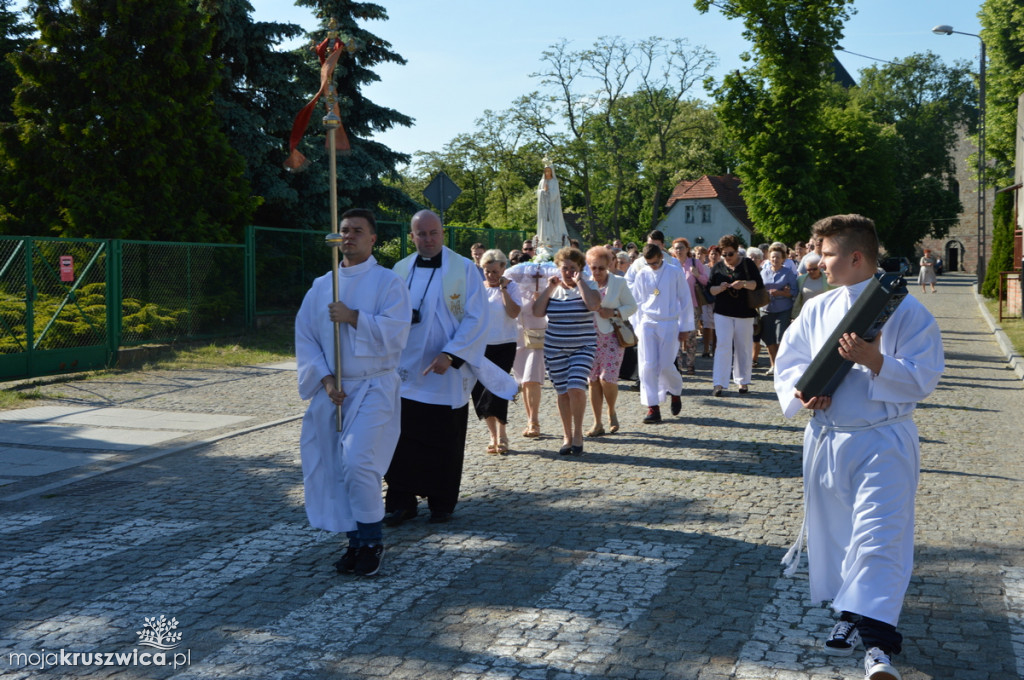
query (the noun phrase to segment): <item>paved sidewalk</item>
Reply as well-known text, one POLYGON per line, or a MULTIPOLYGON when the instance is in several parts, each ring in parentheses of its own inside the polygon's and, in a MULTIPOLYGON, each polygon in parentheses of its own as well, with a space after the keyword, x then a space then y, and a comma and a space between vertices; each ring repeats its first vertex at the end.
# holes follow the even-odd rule
MULTIPOLYGON (((778 562, 799 528, 801 418, 783 420, 767 377, 755 380, 751 394, 710 398, 710 360, 702 360, 696 379, 687 379, 682 416, 644 427, 636 391, 620 392, 623 432, 588 441, 582 459, 560 458, 555 436, 535 441, 513 436, 511 456, 488 456, 484 424, 471 422, 461 503, 451 524, 430 526, 422 517, 388 532, 384 574, 364 580, 333 573, 341 542, 311 530, 305 520, 297 442, 302 404, 296 395, 294 372, 263 367, 188 373, 145 373, 45 386, 54 399, 38 406, 130 409, 247 418, 130 451, 103 451, 129 466, 69 483, 74 475, 103 472, 110 459, 21 479, 0 487, 0 511, 0 673, 9 678, 385 678, 435 680, 491 678, 786 679, 862 678, 861 654, 837 661, 819 653, 831 612, 807 600, 806 574, 782 579, 778 562), (146 642, 153 631, 164 636, 166 666, 146 642), (259 425, 271 425, 204 444, 194 444, 259 425)), ((923 297, 943 328, 948 370, 935 394, 917 410, 924 467, 918 499, 917 562, 901 624, 907 642, 896 662, 906 680, 1024 678, 1024 557, 1020 510, 1024 496, 1024 385, 1007 366, 977 308, 966 276, 943 276, 939 294, 923 297)), ((556 432, 553 393, 545 389, 542 430, 556 432)), ((510 433, 522 431, 522 409, 512 406, 510 433)))

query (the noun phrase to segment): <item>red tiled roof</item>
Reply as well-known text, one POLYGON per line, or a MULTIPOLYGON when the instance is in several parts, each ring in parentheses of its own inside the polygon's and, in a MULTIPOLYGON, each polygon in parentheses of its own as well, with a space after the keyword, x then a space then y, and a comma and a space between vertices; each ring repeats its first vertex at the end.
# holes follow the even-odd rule
POLYGON ((666 204, 670 210, 677 201, 684 200, 718 199, 730 212, 738 220, 748 228, 752 230, 753 226, 741 195, 740 179, 732 175, 711 176, 705 175, 696 180, 684 180, 675 187, 666 204))

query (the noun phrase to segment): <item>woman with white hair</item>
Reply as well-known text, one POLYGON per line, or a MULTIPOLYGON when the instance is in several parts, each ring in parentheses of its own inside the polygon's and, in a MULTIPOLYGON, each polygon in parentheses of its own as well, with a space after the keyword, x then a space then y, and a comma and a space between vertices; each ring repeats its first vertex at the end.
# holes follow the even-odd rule
MULTIPOLYGON (((484 356, 506 372, 512 368, 516 353, 516 343, 518 331, 516 320, 520 312, 521 293, 516 283, 506 278, 504 272, 508 264, 505 254, 496 248, 484 252, 480 258, 480 266, 484 275, 485 290, 488 298, 487 340, 484 356)), ((506 430, 509 401, 491 393, 478 381, 472 391, 472 396, 476 413, 479 419, 485 420, 490 434, 490 443, 485 451, 490 454, 507 454, 509 450, 506 430)))
POLYGON ((821 256, 816 253, 806 254, 800 264, 806 268, 806 273, 799 276, 797 280, 796 294, 791 314, 793 320, 797 317, 806 301, 822 293, 832 289, 820 268, 821 256))

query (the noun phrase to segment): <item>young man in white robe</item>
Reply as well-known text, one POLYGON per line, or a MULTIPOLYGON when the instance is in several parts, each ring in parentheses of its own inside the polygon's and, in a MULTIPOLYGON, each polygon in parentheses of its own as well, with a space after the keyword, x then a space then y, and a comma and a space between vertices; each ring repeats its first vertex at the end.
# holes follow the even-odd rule
MULTIPOLYGON (((822 239, 821 267, 830 285, 839 286, 808 301, 781 341, 776 363, 775 388, 785 416, 792 417, 803 408, 813 413, 804 435, 803 474, 811 598, 815 601, 830 600, 840 616, 823 648, 831 655, 850 655, 862 641, 866 649, 865 675, 872 680, 900 679, 890 658, 901 651, 902 637, 896 628, 912 570, 915 495, 919 477, 920 457, 918 433, 912 417, 917 403, 932 393, 945 367, 940 334, 934 318, 915 297, 907 296, 871 343, 848 332, 840 339, 839 355, 855 364, 832 395, 805 399, 794 386, 873 276, 877 266, 878 243, 873 221, 860 215, 841 215, 823 219, 814 225, 814 235, 822 239)), ((792 575, 798 565, 805 527, 785 560, 792 575)))
POLYGON ((382 525, 384 506, 381 495, 383 475, 389 466, 398 436, 394 423, 400 408, 399 360, 409 335, 411 307, 405 284, 391 271, 378 265, 371 253, 376 239, 376 224, 372 212, 356 208, 343 214, 339 229, 342 260, 338 272, 338 302, 334 302, 332 273, 317 278, 306 295, 294 324, 300 396, 311 401, 303 418, 300 444, 307 516, 313 527, 347 534, 349 545, 336 566, 339 572, 372 576, 379 571, 384 552, 382 525), (340 390, 335 380, 334 324, 340 324, 340 390), (342 415, 341 432, 337 426, 338 405, 342 415))
MULTIPOLYGON (((400 435, 391 465, 385 477, 387 484, 385 524, 395 527, 417 515, 417 496, 427 497, 431 523, 448 522, 457 503, 461 482, 468 417, 468 401, 477 378, 473 368, 489 363, 484 358, 486 343, 487 295, 475 263, 444 247, 444 231, 440 218, 428 209, 414 214, 409 228, 417 252, 395 264, 394 270, 410 292, 413 323, 408 344, 400 360, 402 410, 400 435)), ((493 393, 509 397, 515 394, 515 382, 506 372, 504 376, 513 389, 509 393, 485 384, 493 393)))
MULTIPOLYGON (((648 233, 646 241, 647 245, 657 245, 662 254, 664 265, 682 268, 677 259, 669 252, 665 248, 665 237, 662 231, 655 229, 648 233)), ((628 285, 632 287, 635 280, 640 271, 646 267, 646 262, 641 251, 641 257, 636 258, 630 265, 626 271, 625 276, 628 285)))
POLYGON ((630 289, 639 307, 632 319, 637 336, 638 364, 641 403, 649 408, 643 422, 649 424, 662 422, 660 404, 668 394, 671 398, 671 414, 678 415, 681 410, 682 379, 675 362, 681 344, 685 343, 689 333, 695 330, 692 300, 684 272, 679 265, 669 267, 658 244, 648 244, 643 251, 645 265, 636 276, 630 289))

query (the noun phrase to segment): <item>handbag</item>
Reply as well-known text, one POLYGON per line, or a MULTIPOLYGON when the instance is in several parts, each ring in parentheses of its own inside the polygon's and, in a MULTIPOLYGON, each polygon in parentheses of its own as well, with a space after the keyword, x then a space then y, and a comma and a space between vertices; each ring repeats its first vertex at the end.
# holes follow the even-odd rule
POLYGON ((747 290, 747 297, 748 307, 754 309, 758 309, 769 304, 771 298, 767 288, 762 287, 752 290, 747 290))
POLYGON ((524 331, 524 346, 528 349, 543 349, 546 330, 542 328, 540 329, 535 329, 525 328, 524 331))
POLYGON ((694 277, 694 290, 697 303, 700 307, 714 303, 714 296, 710 294, 709 284, 701 284, 699 280, 694 277))
POLYGON ((617 310, 614 316, 608 319, 611 323, 620 347, 625 348, 632 347, 637 344, 637 339, 634 330, 627 320, 623 319, 617 310))
MULTIPOLYGON (((763 287, 752 290, 747 290, 747 299, 748 307, 756 310, 769 304, 771 300, 770 294, 767 288, 763 287)), ((748 270, 756 276, 757 274, 756 268, 751 261, 746 259, 742 264, 746 267, 745 274, 748 270)), ((755 277, 750 275, 749 280, 755 277)))

